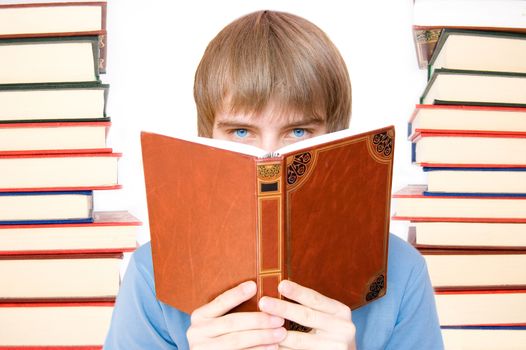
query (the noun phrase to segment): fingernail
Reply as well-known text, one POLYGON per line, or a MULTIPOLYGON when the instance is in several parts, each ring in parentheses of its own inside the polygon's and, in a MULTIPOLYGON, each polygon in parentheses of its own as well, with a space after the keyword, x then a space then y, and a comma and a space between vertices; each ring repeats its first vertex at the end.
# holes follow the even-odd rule
POLYGON ((278 327, 283 325, 284 323, 284 319, 280 317, 272 316, 270 318, 270 325, 273 327, 278 327))
POLYGON ((281 328, 275 329, 272 333, 274 339, 278 339, 280 340, 284 338, 286 334, 286 330, 284 328, 280 327, 281 328))
POLYGON ((246 295, 254 294, 256 287, 255 283, 251 281, 247 281, 247 282, 242 283, 241 288, 242 286, 242 292, 246 295))
POLYGON ((261 310, 270 309, 271 309, 274 307, 275 303, 271 298, 266 297, 262 297, 259 301, 259 306, 261 310))
POLYGON ((292 290, 292 285, 290 281, 286 280, 282 280, 278 286, 278 289, 280 293, 285 294, 290 293, 292 290))

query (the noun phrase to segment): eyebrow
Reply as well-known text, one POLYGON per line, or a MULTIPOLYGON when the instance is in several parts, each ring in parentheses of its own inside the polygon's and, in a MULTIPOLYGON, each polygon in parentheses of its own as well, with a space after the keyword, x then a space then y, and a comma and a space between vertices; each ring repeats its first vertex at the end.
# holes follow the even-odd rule
MULTIPOLYGON (((300 127, 312 125, 320 125, 325 123, 325 120, 314 117, 308 117, 301 120, 296 121, 286 124, 285 127, 290 128, 300 127)), ((240 120, 238 121, 233 118, 234 120, 217 121, 217 128, 248 128, 253 127, 253 124, 245 122, 240 120)))

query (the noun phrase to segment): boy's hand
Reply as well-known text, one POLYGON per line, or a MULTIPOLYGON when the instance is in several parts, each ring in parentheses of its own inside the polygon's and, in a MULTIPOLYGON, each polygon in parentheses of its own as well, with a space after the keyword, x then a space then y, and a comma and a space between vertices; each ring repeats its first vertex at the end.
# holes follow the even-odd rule
POLYGON ((196 350, 210 349, 214 350, 239 349, 264 350, 278 349, 278 344, 285 339, 287 332, 283 327, 284 321, 283 317, 269 315, 263 312, 231 313, 226 313, 243 302, 253 297, 256 293, 256 284, 249 280, 225 292, 209 303, 194 311, 191 316, 191 325, 187 332, 188 341, 191 349, 196 350))
POLYGON ((355 327, 351 320, 351 311, 349 307, 337 301, 324 296, 313 290, 299 285, 290 281, 284 280, 279 284, 279 292, 284 296, 299 303, 297 304, 278 299, 267 297, 261 298, 259 304, 261 311, 289 320, 313 329, 308 333, 293 331, 288 331, 286 337, 280 344, 280 349, 306 349, 355 350, 355 327))

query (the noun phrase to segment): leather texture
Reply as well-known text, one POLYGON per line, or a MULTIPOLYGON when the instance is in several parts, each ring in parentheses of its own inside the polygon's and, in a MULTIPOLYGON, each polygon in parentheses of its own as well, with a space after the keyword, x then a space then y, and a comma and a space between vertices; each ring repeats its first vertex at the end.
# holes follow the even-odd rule
POLYGON ((280 280, 288 278, 347 304, 353 309, 385 295, 394 132, 393 128, 389 127, 297 152, 268 160, 259 160, 253 157, 161 135, 142 133, 142 146, 157 299, 188 313, 210 301, 222 292, 246 280, 258 282, 258 295, 233 311, 252 311, 257 309, 257 299, 263 295, 279 297, 277 286, 280 280), (383 138, 380 147, 374 137, 383 133, 388 136, 388 143, 383 138))

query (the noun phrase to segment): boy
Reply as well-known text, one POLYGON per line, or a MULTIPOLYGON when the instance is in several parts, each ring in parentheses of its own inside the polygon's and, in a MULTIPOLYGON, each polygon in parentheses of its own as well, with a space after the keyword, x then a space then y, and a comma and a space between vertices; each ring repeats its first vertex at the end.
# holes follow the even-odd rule
MULTIPOLYGON (((399 238, 391 236, 389 245, 388 288, 386 296, 351 313, 348 307, 317 292, 288 281, 281 281, 278 292, 297 303, 265 297, 259 301, 260 312, 244 313, 227 313, 234 307, 253 296, 256 291, 255 282, 248 281, 220 295, 214 300, 198 309, 190 316, 156 300, 150 245, 139 248, 131 260, 117 300, 105 349, 369 349, 443 349, 429 277, 422 257, 399 238), (309 332, 287 331, 283 328, 285 318, 309 328, 309 332)), ((278 12, 262 11, 244 16, 224 28, 210 43, 196 72, 194 91, 198 114, 199 135, 251 144, 270 151, 299 140, 346 128, 350 120, 351 100, 351 86, 345 64, 338 51, 324 33, 312 23, 293 15, 278 12)))

